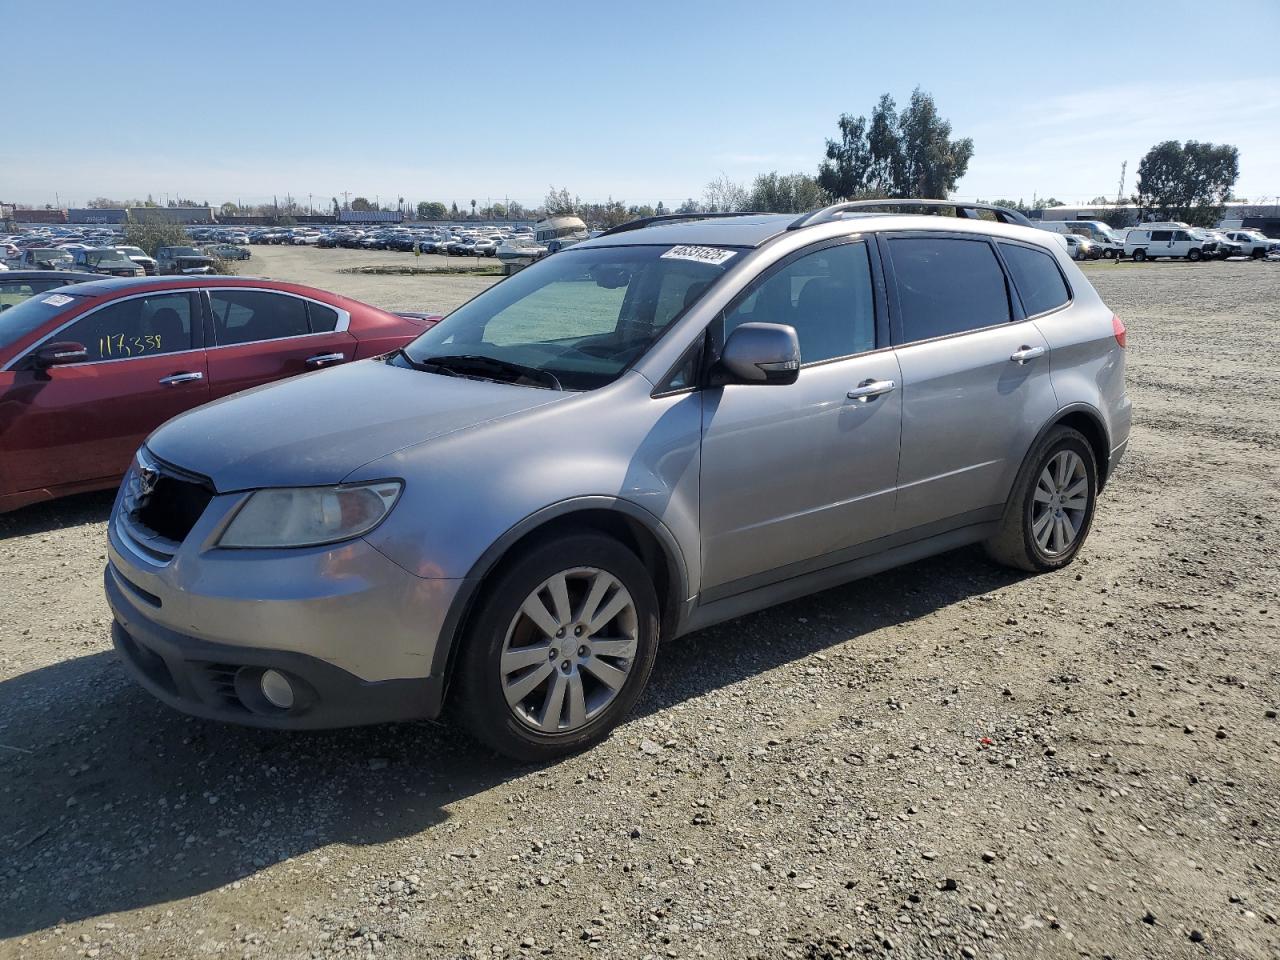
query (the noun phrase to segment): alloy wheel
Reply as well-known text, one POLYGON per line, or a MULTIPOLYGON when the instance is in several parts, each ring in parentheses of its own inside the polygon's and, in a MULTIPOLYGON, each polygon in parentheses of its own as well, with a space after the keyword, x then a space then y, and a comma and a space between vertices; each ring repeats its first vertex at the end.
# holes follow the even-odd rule
POLYGON ((1041 472, 1035 486, 1032 505, 1032 533, 1040 550, 1050 557, 1059 556, 1070 549, 1077 539, 1086 519, 1090 497, 1088 477, 1083 459, 1073 450, 1061 450, 1050 459, 1041 472))
POLYGON ((565 734, 587 725, 613 702, 627 682, 638 648, 639 621, 635 601, 620 579, 600 568, 584 566, 565 570, 551 576, 528 595, 508 626, 499 662, 503 692, 509 707, 520 721, 544 734, 565 734))

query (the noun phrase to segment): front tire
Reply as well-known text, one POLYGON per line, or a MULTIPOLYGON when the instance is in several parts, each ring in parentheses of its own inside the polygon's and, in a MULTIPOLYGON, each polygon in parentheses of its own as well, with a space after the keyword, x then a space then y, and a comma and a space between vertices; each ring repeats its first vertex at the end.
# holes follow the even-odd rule
POLYGON ((1132 255, 1132 260, 1135 262, 1144 262, 1147 258, 1147 252, 1143 249, 1135 249, 1132 255))
POLYGON ((630 712, 646 683, 656 655, 660 620, 656 593, 649 572, 632 552, 610 537, 585 533, 561 537, 531 548, 506 565, 485 589, 466 634, 458 668, 456 702, 459 717, 475 737, 498 752, 521 762, 545 761, 571 754, 601 741, 630 712))
POLYGON ((1068 427, 1058 426, 1051 429, 1038 443, 1023 465, 1006 506, 999 531, 984 544, 987 553, 996 563, 1031 572, 1045 572, 1065 567, 1075 558, 1088 535, 1095 510, 1098 485, 1098 469, 1093 449, 1081 433, 1068 427))
POLYGON ((1202 258, 1202 251, 1198 248, 1194 248, 1188 251, 1187 257, 1190 262, 1199 262, 1202 258))

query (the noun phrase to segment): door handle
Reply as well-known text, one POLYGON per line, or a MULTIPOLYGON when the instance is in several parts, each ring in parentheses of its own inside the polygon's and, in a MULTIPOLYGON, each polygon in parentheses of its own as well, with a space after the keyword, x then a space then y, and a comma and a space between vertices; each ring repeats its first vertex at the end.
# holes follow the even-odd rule
POLYGON ((896 389, 896 382, 892 380, 880 380, 868 379, 847 392, 847 398, 861 402, 866 403, 881 395, 888 393, 896 389))
POLYGON ((180 372, 161 378, 158 382, 163 385, 170 386, 183 383, 202 380, 204 376, 203 372, 180 372))
POLYGON ((345 359, 345 354, 341 352, 333 352, 335 353, 320 354, 307 358, 305 362, 308 366, 317 368, 344 361, 345 359))
POLYGON ((1024 345, 1016 351, 1010 356, 1010 360, 1019 364, 1024 364, 1029 361, 1041 357, 1046 353, 1046 349, 1042 346, 1028 346, 1024 345))

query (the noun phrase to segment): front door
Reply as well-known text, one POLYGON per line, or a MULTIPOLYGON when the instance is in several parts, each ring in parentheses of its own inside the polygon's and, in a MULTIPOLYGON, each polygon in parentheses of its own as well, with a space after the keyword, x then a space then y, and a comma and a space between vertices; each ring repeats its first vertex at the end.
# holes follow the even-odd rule
POLYGON ((208 400, 209 392, 198 310, 191 292, 174 290, 113 301, 81 317, 53 338, 83 344, 90 360, 41 370, 29 369, 20 360, 15 369, 0 376, 11 379, 0 405, 1 489, 14 492, 65 487, 123 476, 135 451, 149 433, 170 418, 208 400))
POLYGON ((840 561, 841 551, 892 532, 901 413, 898 365, 892 351, 883 348, 883 324, 877 324, 877 296, 867 244, 856 240, 792 256, 764 275, 723 318, 725 337, 739 324, 750 321, 789 324, 798 331, 803 368, 792 385, 733 385, 708 390, 704 396, 701 470, 702 592, 705 600, 717 599, 840 561), (849 396, 871 382, 879 386, 866 396, 849 396))
POLYGON ((212 287, 207 290, 215 347, 208 352, 211 393, 214 399, 279 379, 353 360, 358 342, 346 330, 348 318, 341 311, 291 294, 267 290, 212 287))

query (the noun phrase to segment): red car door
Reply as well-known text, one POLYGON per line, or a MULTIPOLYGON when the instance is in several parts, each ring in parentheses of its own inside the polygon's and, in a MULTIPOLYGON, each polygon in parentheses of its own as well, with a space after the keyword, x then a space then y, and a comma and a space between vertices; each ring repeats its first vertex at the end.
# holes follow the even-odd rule
POLYGON ((208 352, 210 396, 217 398, 275 380, 353 360, 358 341, 345 330, 350 317, 345 312, 287 292, 264 289, 211 287, 204 291, 210 316, 213 341, 208 352))
POLYGON ((92 310, 52 337, 85 345, 89 360, 37 370, 21 360, 2 377, 10 380, 0 405, 0 492, 5 495, 31 490, 70 490, 108 484, 124 474, 136 449, 150 432, 170 418, 210 399, 198 301, 190 291, 165 291, 119 299, 92 310))

